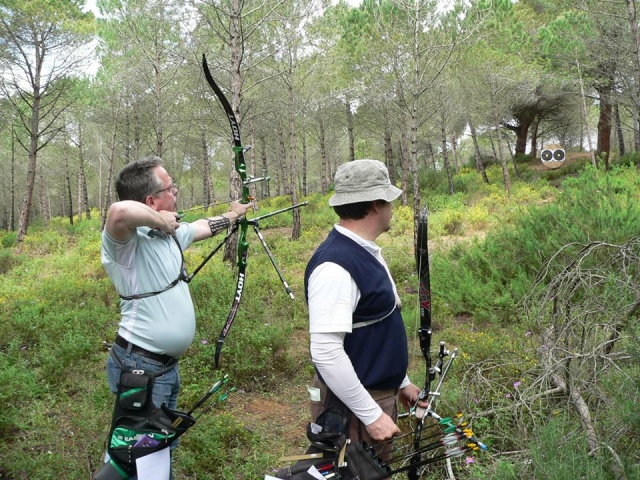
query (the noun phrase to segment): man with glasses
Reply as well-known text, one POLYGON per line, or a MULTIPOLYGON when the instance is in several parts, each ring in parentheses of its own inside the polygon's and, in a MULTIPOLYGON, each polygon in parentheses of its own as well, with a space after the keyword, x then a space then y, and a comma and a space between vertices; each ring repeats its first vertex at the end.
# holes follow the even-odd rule
MULTIPOLYGON (((102 238, 101 261, 120 297, 120 322, 112 351, 124 368, 152 372, 174 367, 155 379, 152 394, 153 403, 157 408, 164 402, 172 409, 176 409, 180 380, 177 361, 192 343, 195 332, 195 311, 186 280, 186 273, 182 251, 194 242, 203 240, 225 230, 251 207, 251 203, 232 202, 229 211, 223 215, 198 220, 191 223, 181 223, 176 210, 178 190, 158 156, 150 156, 126 165, 118 174, 115 185, 119 200, 110 206, 102 238)), ((116 394, 121 369, 110 355, 106 364, 110 390, 116 394)))

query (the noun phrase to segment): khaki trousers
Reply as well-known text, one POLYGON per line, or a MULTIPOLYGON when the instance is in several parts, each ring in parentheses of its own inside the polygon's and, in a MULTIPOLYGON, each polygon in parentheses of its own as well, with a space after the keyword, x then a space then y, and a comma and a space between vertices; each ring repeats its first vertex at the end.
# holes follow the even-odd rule
MULTIPOLYGON (((315 421, 320 413, 327 407, 342 405, 342 402, 332 393, 328 395, 329 391, 326 384, 315 375, 314 378, 314 387, 320 389, 320 401, 310 401, 312 421, 315 421)), ((383 411, 392 418, 394 422, 398 419, 397 402, 398 393, 397 389, 389 389, 387 390, 373 390, 369 391, 370 394, 383 411)), ((371 438, 368 433, 364 424, 349 410, 349 421, 350 429, 348 438, 354 441, 359 440, 366 443, 369 446, 373 446, 379 443, 371 438)), ((389 460, 393 444, 389 442, 376 449, 381 458, 385 460, 389 460)))

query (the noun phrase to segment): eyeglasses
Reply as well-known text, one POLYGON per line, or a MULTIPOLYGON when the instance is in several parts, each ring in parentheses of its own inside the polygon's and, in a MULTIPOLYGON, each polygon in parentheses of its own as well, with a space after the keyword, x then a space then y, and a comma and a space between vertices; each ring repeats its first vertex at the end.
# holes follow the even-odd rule
POLYGON ((160 194, 165 191, 174 191, 171 193, 177 193, 177 186, 174 184, 176 183, 171 183, 171 185, 167 187, 157 191, 152 195, 156 195, 160 194))

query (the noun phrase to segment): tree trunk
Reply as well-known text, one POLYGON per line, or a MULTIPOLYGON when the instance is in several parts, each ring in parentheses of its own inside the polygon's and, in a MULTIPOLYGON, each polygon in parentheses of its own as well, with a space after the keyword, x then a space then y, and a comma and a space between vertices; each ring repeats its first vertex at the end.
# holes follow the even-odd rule
POLYGON ((514 153, 516 157, 519 155, 526 155, 526 149, 528 134, 532 122, 532 118, 527 117, 527 118, 520 119, 519 122, 520 122, 519 126, 510 129, 516 133, 515 151, 514 153))
POLYGON ((537 150, 538 134, 540 121, 540 117, 536 115, 536 117, 532 123, 531 128, 531 155, 533 158, 537 158, 537 150))
MULTIPOLYGON (((241 66, 242 58, 241 15, 244 2, 240 0, 231 0, 228 29, 231 60, 230 70, 231 72, 231 106, 238 123, 238 128, 241 133, 241 118, 240 113, 242 77, 241 76, 241 66)), ((242 197, 243 185, 239 174, 233 166, 230 173, 230 199, 237 199, 242 197)), ((238 249, 238 231, 225 243, 223 258, 224 261, 233 261, 237 257, 238 249)))
POLYGON ((302 194, 304 197, 308 196, 307 172, 308 164, 308 155, 307 150, 306 135, 302 132, 302 194))
POLYGON ((476 162, 476 166, 478 171, 481 175, 484 183, 489 184, 489 183, 485 168, 482 161, 481 153, 478 142, 476 129, 470 118, 467 119, 474 147, 474 154, 476 162))
POLYGON ((134 145, 132 153, 133 160, 140 158, 140 154, 142 142, 142 130, 140 118, 136 108, 134 111, 134 137, 133 141, 134 145))
MULTIPOLYGON (((289 133, 290 163, 291 184, 290 191, 292 205, 298 204, 297 189, 297 166, 296 145, 295 122, 295 98, 293 89, 294 75, 295 71, 293 67, 289 70, 288 87, 289 133)), ((293 209, 293 216, 292 240, 300 239, 301 229, 301 222, 299 209, 293 209)))
POLYGON ((444 167, 446 172, 449 186, 449 191, 452 196, 455 192, 452 173, 450 164, 449 160, 447 144, 446 125, 446 121, 444 111, 441 111, 441 131, 442 151, 444 167))
MULTIPOLYGON (((261 135, 260 140, 261 149, 262 167, 262 176, 266 178, 268 175, 268 166, 265 137, 261 135)), ((270 193, 270 181, 261 182, 262 186, 262 199, 270 198, 271 194, 270 193)))
POLYGON ((610 84, 602 84, 600 85, 596 85, 595 88, 599 95, 600 109, 597 131, 597 147, 596 154, 599 159, 602 158, 605 164, 605 170, 609 169, 610 144, 611 134, 611 121, 612 115, 611 92, 610 84))
POLYGON ((66 147, 65 149, 64 155, 65 171, 65 178, 68 197, 68 204, 69 210, 68 214, 70 225, 74 224, 73 215, 74 217, 73 208, 73 198, 71 182, 71 177, 69 168, 68 157, 68 152, 66 147))
POLYGON ((411 168, 410 162, 410 158, 407 136, 403 129, 401 135, 400 144, 401 156, 402 174, 401 187, 402 193, 400 197, 401 199, 401 205, 405 206, 408 204, 408 200, 407 196, 408 190, 409 173, 411 168))
POLYGON ((583 120, 585 128, 585 133, 589 149, 592 165, 597 168, 597 162, 594 150, 592 144, 591 137, 589 133, 588 124, 588 115, 586 102, 586 98, 580 63, 576 58, 576 64, 578 69, 580 90, 581 93, 583 120))
POLYGON ((347 126, 348 139, 349 149, 349 161, 355 160, 355 140, 353 120, 353 114, 351 110, 351 99, 349 93, 345 97, 345 102, 347 126))
POLYGON ((80 123, 78 123, 78 151, 79 155, 78 180, 78 195, 80 199, 78 213, 80 220, 82 210, 86 213, 87 220, 91 220, 91 208, 89 204, 88 189, 85 169, 84 140, 82 127, 80 123))
POLYGON ((279 170, 278 168, 277 194, 279 196, 284 195, 288 190, 286 170, 286 161, 287 155, 284 134, 280 126, 277 133, 280 152, 280 159, 278 162, 279 170))
POLYGON ((11 232, 15 231, 16 227, 15 225, 16 211, 15 172, 15 128, 12 128, 11 147, 11 178, 10 195, 11 207, 10 222, 9 222, 11 232))
POLYGON ((200 135, 201 141, 202 167, 203 195, 203 204, 205 208, 216 203, 215 193, 213 189, 210 171, 210 166, 207 140, 205 130, 201 129, 200 135))
MULTIPOLYGON (((248 151, 249 157, 249 163, 247 166, 247 176, 249 180, 252 177, 257 177, 256 173, 256 169, 255 150, 250 147, 248 151)), ((255 131, 253 123, 253 117, 249 117, 248 124, 249 143, 249 147, 255 144, 255 131)), ((250 196, 255 199, 257 198, 257 181, 249 184, 250 196)), ((263 183, 267 180, 264 180, 259 183, 263 183)))
POLYGON ((20 215, 17 238, 17 243, 20 244, 24 241, 28 227, 29 217, 31 212, 33 192, 35 187, 36 170, 37 162, 39 122, 41 97, 40 90, 39 70, 35 81, 35 85, 32 110, 30 122, 29 141, 28 158, 29 156, 25 194, 20 215))
POLYGON ((398 178, 395 163, 393 159, 392 134, 388 123, 385 122, 384 133, 384 141, 385 163, 389 171, 389 175, 392 183, 396 182, 398 178))
MULTIPOLYGON (((158 53, 156 57, 156 62, 154 66, 155 74, 155 89, 156 111, 156 155, 163 158, 164 152, 163 122, 162 99, 162 92, 161 75, 162 69, 160 68, 161 60, 158 53)), ((158 52, 157 47, 155 52, 158 52)))
POLYGON ((107 183, 105 189, 105 196, 101 221, 101 230, 103 230, 106 222, 107 212, 112 202, 112 180, 114 176, 115 164, 115 156, 116 142, 118 119, 117 113, 113 125, 111 144, 109 149, 108 160, 109 158, 108 168, 107 183))
POLYGON ((43 166, 39 163, 37 167, 37 172, 36 183, 38 194, 39 213, 45 223, 49 221, 52 217, 52 211, 51 204, 48 192, 48 186, 45 178, 43 166))
MULTIPOLYGON (((410 165, 413 181, 412 190, 413 198, 414 227, 417 228, 420 211, 420 192, 419 188, 418 157, 418 97, 415 95, 411 95, 412 102, 411 107, 410 128, 411 126, 411 142, 410 165)), ((402 205, 408 205, 407 195, 408 191, 408 178, 405 182, 403 177, 403 188, 402 205)), ((414 86, 416 83, 417 65, 414 65, 414 86)), ((403 168, 403 172, 408 171, 403 168)), ((403 137, 403 142, 406 141, 403 137)))
POLYGON ((325 131, 324 120, 321 112, 320 111, 319 124, 319 139, 321 159, 321 191, 324 196, 329 191, 330 177, 330 169, 328 163, 326 140, 325 135, 325 131))
POLYGON ((615 102, 614 109, 614 116, 618 140, 619 154, 621 157, 625 155, 625 144, 624 137, 620 115, 619 108, 619 104, 615 102))
POLYGON ((512 162, 516 176, 521 179, 522 178, 517 165, 516 160, 516 155, 512 152, 511 145, 509 140, 509 136, 507 134, 506 139, 507 145, 509 153, 509 156, 512 162))
POLYGON ((437 167, 435 155, 432 143, 429 141, 427 141, 428 158, 431 160, 431 168, 435 171, 437 171, 437 167))
POLYGON ((499 118, 496 118, 496 124, 497 142, 498 156, 500 163, 502 167, 503 178, 507 194, 511 193, 510 192, 510 177, 508 171, 507 161, 503 152, 502 141, 502 134, 500 128, 500 122, 499 118))
POLYGON ((459 157, 457 149, 457 139, 455 133, 451 133, 451 147, 453 158, 453 163, 456 174, 460 173, 459 157))
POLYGON ((635 0, 626 0, 627 11, 632 38, 633 45, 633 49, 635 56, 634 62, 635 84, 635 95, 633 95, 635 105, 634 124, 634 144, 636 152, 640 150, 640 35, 638 25, 638 20, 635 5, 635 0))

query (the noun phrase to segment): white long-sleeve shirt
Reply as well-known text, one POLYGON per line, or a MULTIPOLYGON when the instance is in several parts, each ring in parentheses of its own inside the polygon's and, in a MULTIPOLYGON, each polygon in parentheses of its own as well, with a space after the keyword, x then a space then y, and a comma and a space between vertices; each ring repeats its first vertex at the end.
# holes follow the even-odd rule
MULTIPOLYGON (((344 337, 353 330, 352 317, 360 298, 360 291, 349 273, 343 267, 331 262, 325 262, 317 267, 308 278, 308 299, 310 330, 310 347, 312 359, 323 379, 329 388, 365 425, 369 425, 379 418, 383 412, 358 379, 352 364, 344 349, 344 337)), ((392 283, 398 308, 401 304, 394 281, 381 254, 381 248, 371 241, 366 240, 340 225, 335 225, 337 231, 355 241, 370 253, 384 266, 392 283)), ((400 388, 410 383, 406 376, 400 388)))

